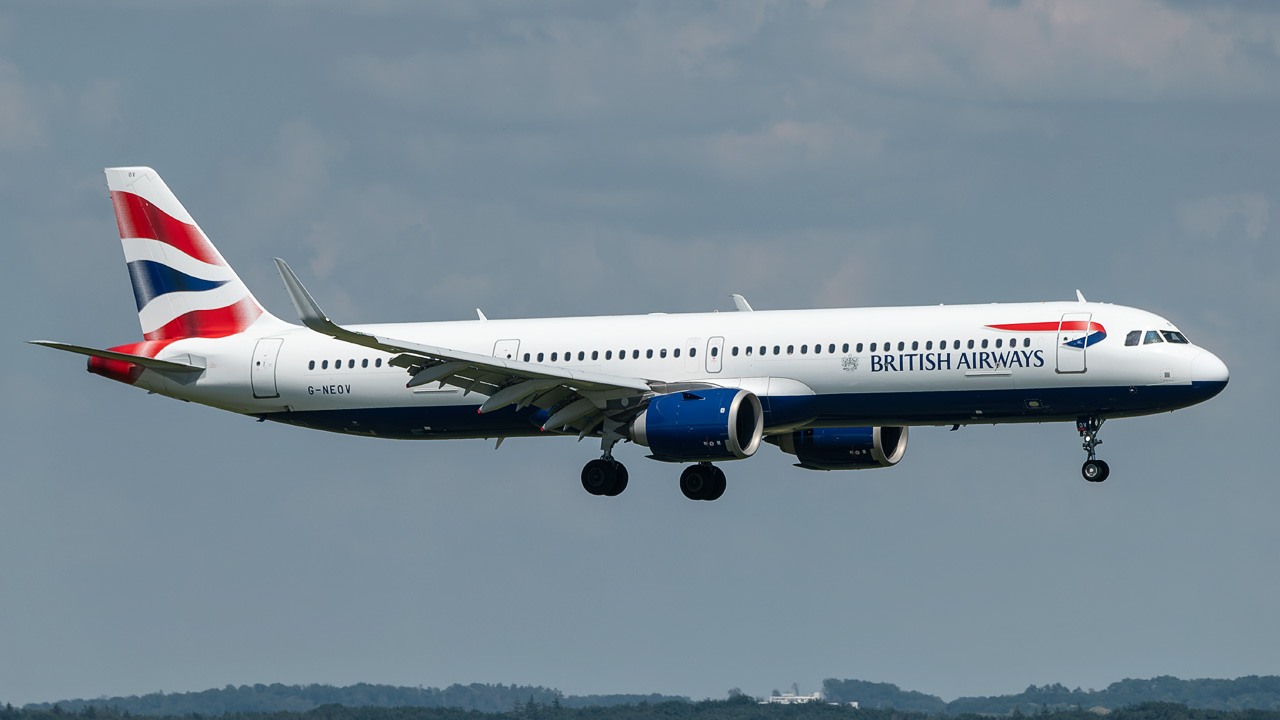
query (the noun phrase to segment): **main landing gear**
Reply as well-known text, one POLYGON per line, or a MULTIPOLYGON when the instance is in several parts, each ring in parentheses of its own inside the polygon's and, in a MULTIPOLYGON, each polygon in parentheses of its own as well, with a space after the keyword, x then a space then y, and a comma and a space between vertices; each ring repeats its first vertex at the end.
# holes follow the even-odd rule
POLYGON ((601 445, 602 457, 587 463, 582 470, 581 479, 584 489, 592 495, 613 497, 622 493, 628 485, 628 472, 623 464, 613 458, 611 450, 624 437, 619 431, 623 424, 606 419, 603 426, 601 445))
POLYGON ((1084 440, 1082 447, 1088 453, 1088 458, 1083 465, 1081 471, 1085 481, 1101 483, 1109 477, 1109 467, 1107 463, 1096 458, 1096 447, 1102 443, 1097 436, 1105 419, 1093 416, 1078 418, 1077 423, 1077 429, 1080 435, 1084 440))
POLYGON ((726 490, 726 476, 721 470, 710 463, 704 462, 687 467, 683 472, 680 479, 680 488, 684 495, 691 500, 704 500, 711 501, 720 498, 726 490))

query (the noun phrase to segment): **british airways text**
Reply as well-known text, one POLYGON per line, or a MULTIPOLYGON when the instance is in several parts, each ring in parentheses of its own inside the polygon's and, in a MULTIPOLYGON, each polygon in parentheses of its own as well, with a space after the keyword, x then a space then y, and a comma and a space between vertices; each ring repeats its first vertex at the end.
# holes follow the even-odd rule
POLYGON ((1001 352, 984 351, 965 353, 935 353, 875 354, 871 355, 871 372, 924 371, 962 369, 1000 369, 1017 367, 1032 368, 1039 368, 1045 365, 1043 350, 1025 351, 1012 350, 1001 352))

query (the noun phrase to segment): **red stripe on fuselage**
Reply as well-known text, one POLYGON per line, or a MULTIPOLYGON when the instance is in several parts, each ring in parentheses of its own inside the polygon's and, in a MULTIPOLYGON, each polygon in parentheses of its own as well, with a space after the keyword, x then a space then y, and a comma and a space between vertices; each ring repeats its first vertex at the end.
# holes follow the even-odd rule
POLYGON ((227 265, 217 251, 196 226, 179 221, 138 195, 121 191, 111 191, 111 195, 121 238, 149 238, 165 243, 205 263, 221 266, 227 265))
POLYGON ((242 332, 246 329, 263 314, 263 310, 252 297, 248 296, 227 307, 209 310, 198 310, 186 313, 154 331, 143 334, 148 341, 176 339, 190 337, 206 337, 211 338, 224 337, 242 332))
POLYGON ((1074 320, 1076 321, 1003 324, 997 325, 988 325, 987 328, 1020 332, 1055 332, 1061 330, 1073 330, 1090 332, 1095 331, 1105 332, 1103 326, 1095 322, 1074 320))

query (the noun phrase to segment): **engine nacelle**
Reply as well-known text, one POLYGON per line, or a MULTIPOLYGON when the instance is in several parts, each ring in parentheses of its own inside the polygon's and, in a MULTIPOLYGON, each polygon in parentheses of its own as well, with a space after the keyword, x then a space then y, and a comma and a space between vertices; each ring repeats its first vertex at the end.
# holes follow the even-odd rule
POLYGON ((747 390, 727 388, 674 393, 654 397, 631 425, 631 438, 635 443, 651 448, 655 459, 672 462, 724 461, 750 457, 758 449, 763 433, 763 411, 759 398, 747 390))
POLYGON ((797 466, 814 470, 849 470, 887 467, 897 464, 905 453, 908 437, 908 427, 859 427, 855 428, 821 428, 796 431, 788 435, 769 437, 768 441, 776 445, 785 452, 797 456, 800 461, 797 466))

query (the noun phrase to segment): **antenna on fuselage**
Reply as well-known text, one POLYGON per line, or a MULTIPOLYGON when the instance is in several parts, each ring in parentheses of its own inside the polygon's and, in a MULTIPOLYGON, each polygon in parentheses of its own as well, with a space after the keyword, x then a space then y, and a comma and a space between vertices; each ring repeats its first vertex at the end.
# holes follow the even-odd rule
POLYGON ((754 310, 743 295, 737 294, 732 294, 732 298, 737 311, 742 311, 749 312, 754 310))
POLYGON ((1076 291, 1076 295, 1078 302, 1082 303, 1086 303, 1087 301, 1080 290, 1078 288, 1076 291))

